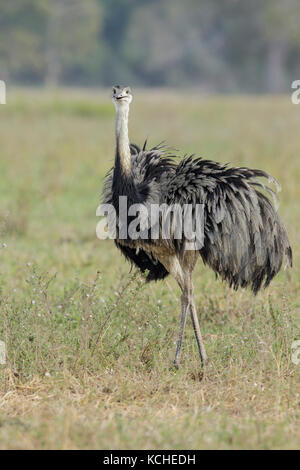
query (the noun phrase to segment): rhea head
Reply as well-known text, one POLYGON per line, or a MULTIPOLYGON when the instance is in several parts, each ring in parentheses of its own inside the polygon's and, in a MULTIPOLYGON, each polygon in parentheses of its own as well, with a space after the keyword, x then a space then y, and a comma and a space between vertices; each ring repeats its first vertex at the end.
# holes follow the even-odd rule
POLYGON ((120 107, 128 107, 131 102, 133 98, 130 87, 126 86, 123 86, 117 85, 113 87, 112 92, 112 100, 115 105, 117 110, 120 107))

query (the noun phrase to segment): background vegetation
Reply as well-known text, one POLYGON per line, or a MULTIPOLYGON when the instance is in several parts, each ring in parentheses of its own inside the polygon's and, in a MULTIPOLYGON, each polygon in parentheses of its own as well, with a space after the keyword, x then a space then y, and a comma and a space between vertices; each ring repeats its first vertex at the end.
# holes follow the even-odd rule
POLYGON ((210 361, 203 379, 199 378, 199 359, 190 321, 187 326, 181 369, 176 373, 171 367, 179 321, 179 293, 174 280, 145 286, 143 281, 122 258, 110 240, 100 242, 95 235, 97 209, 104 174, 112 164, 114 153, 113 128, 114 110, 107 93, 80 91, 43 92, 10 90, 7 105, 0 107, 0 290, 0 337, 7 345, 7 364, 0 366, 0 448, 42 448, 167 448, 299 448, 300 397, 299 392, 300 367, 291 362, 291 343, 300 338, 299 255, 300 233, 299 184, 300 174, 299 107, 292 105, 289 97, 205 97, 189 92, 136 90, 131 114, 130 131, 133 142, 141 143, 147 135, 152 145, 164 139, 174 147, 223 162, 262 168, 278 178, 283 188, 279 211, 287 227, 294 250, 295 266, 292 271, 281 272, 269 289, 255 297, 244 291, 234 292, 224 285, 200 261, 194 276, 197 308, 210 361))
POLYGON ((136 86, 167 86, 178 87, 193 86, 206 91, 288 92, 292 81, 300 77, 300 48, 300 12, 298 0, 255 0, 247 1, 225 0, 86 0, 11 0, 0 3, 0 78, 9 84, 16 83, 56 85, 60 84, 87 85, 110 85, 114 82, 129 83, 136 86))

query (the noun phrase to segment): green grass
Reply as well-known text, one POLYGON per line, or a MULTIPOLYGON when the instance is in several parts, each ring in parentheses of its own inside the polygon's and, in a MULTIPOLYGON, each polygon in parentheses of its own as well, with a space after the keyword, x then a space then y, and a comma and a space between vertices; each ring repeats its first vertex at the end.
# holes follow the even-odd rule
POLYGON ((215 278, 214 274, 199 262, 194 275, 196 302, 209 359, 203 380, 199 380, 200 365, 191 323, 187 324, 181 368, 176 373, 171 367, 179 324, 179 292, 174 280, 146 285, 139 274, 131 271, 110 240, 100 241, 95 237, 96 213, 104 174, 112 165, 114 153, 114 111, 107 92, 53 92, 9 90, 6 106, 0 106, 0 337, 7 345, 7 364, 0 366, 0 448, 57 448, 61 449, 110 448, 175 448, 235 448, 299 448, 300 397, 299 392, 300 367, 291 362, 291 343, 300 337, 299 257, 300 221, 300 144, 299 137, 300 107, 291 104, 289 97, 208 97, 170 92, 138 90, 132 105, 130 128, 131 140, 139 144, 148 136, 151 145, 164 140, 184 153, 192 153, 236 165, 261 168, 271 173, 282 185, 279 211, 288 231, 294 251, 294 270, 281 272, 268 289, 254 297, 247 291, 234 292, 215 278))

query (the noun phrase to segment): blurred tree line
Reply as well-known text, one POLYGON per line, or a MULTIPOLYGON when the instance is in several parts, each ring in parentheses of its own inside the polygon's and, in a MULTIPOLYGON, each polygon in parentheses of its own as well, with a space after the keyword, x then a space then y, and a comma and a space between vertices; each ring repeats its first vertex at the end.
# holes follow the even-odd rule
POLYGON ((111 85, 114 81, 142 86, 196 86, 209 91, 246 91, 255 92, 288 90, 293 79, 300 79, 300 10, 299 0, 114 0, 0 0, 0 78, 12 83, 58 85, 111 85))

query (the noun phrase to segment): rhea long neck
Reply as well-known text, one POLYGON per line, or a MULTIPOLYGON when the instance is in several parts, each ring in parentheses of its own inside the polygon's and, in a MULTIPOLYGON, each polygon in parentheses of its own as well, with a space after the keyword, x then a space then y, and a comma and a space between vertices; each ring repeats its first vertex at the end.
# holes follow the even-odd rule
POLYGON ((116 148, 115 165, 113 177, 113 199, 115 207, 119 208, 119 196, 127 196, 128 200, 128 204, 132 204, 138 202, 138 195, 136 186, 131 171, 131 156, 128 132, 128 125, 129 105, 126 103, 121 103, 115 106, 117 111, 115 128, 116 136, 116 148))
POLYGON ((116 106, 116 121, 115 125, 116 139, 116 155, 115 168, 120 171, 122 175, 128 178, 131 174, 131 157, 129 140, 128 133, 128 125, 129 105, 125 103, 116 106))
POLYGON ((121 103, 116 105, 116 109, 117 113, 116 118, 116 125, 115 129, 116 133, 116 154, 112 188, 113 192, 113 202, 116 209, 119 209, 119 196, 127 196, 127 203, 132 204, 138 202, 138 196, 136 187, 131 170, 131 157, 128 133, 128 123, 129 105, 126 103, 121 103))

